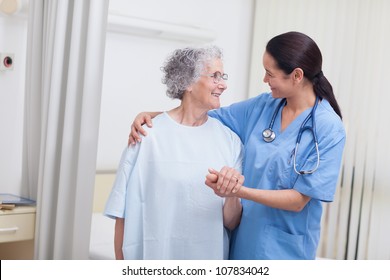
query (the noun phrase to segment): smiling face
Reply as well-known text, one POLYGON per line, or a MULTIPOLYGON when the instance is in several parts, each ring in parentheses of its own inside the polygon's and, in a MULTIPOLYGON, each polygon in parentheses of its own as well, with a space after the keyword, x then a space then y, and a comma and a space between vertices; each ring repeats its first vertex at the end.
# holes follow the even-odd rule
POLYGON ((208 64, 197 82, 196 82, 189 87, 188 94, 191 99, 191 103, 202 108, 206 110, 216 109, 220 107, 220 97, 223 92, 227 89, 226 81, 222 79, 216 84, 212 75, 217 72, 224 74, 223 68, 223 64, 221 59, 215 59, 208 64))
POLYGON ((263 63, 265 71, 265 75, 263 79, 264 83, 268 83, 272 92, 272 96, 275 98, 282 98, 289 97, 292 93, 293 87, 293 83, 292 74, 285 74, 278 66, 274 58, 269 54, 266 51, 263 56, 263 63))

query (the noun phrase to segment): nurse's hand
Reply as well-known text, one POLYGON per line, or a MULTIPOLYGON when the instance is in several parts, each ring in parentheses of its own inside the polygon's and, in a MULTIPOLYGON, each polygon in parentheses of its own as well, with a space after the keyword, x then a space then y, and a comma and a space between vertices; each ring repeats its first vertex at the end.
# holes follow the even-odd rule
POLYGON ((224 197, 234 196, 239 190, 244 182, 244 176, 239 173, 238 171, 233 168, 228 167, 224 166, 219 172, 209 167, 209 173, 206 177, 205 184, 214 190, 217 195, 224 197))
POLYGON ((131 126, 131 129, 128 140, 128 145, 134 145, 138 142, 141 142, 141 138, 140 135, 146 136, 147 135, 146 131, 142 128, 142 125, 145 124, 149 127, 152 127, 152 118, 159 114, 157 112, 157 114, 153 112, 140 112, 135 118, 131 126))

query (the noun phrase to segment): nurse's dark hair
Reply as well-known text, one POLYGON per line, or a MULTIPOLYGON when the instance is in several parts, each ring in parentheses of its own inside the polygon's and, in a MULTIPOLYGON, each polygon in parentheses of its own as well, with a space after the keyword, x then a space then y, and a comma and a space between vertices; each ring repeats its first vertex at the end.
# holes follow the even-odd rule
POLYGON ((272 56, 276 61, 279 68, 285 72, 285 74, 289 74, 296 68, 301 68, 303 71, 306 78, 312 82, 315 94, 321 99, 326 99, 330 104, 336 113, 342 118, 341 110, 336 100, 331 84, 323 74, 322 69, 322 55, 320 50, 316 43, 308 36, 302 33, 293 31, 278 35, 273 38, 267 43, 266 52, 272 56))
POLYGON ((188 87, 199 80, 199 79, 208 66, 216 59, 222 59, 222 50, 218 47, 213 45, 199 48, 188 47, 174 50, 168 57, 161 68, 163 74, 162 83, 167 86, 166 95, 173 99, 178 99, 182 100, 184 94, 188 87))

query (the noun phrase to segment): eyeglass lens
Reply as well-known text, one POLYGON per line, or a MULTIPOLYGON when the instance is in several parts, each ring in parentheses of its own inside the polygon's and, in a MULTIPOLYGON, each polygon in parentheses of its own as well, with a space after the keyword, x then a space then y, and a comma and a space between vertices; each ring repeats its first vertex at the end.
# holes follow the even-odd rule
POLYGON ((227 80, 228 78, 228 74, 224 73, 224 74, 219 73, 221 72, 215 72, 215 74, 214 72, 212 76, 213 78, 215 83, 218 83, 222 80, 220 79, 227 80))

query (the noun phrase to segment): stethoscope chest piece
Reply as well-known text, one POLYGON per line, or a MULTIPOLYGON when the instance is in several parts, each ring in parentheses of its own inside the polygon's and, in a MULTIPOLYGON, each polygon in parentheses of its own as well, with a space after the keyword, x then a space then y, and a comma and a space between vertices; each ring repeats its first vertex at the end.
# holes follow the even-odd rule
POLYGON ((286 103, 286 99, 285 98, 281 100, 273 114, 271 121, 268 128, 264 129, 262 133, 263 140, 268 143, 273 142, 276 137, 276 135, 272 128, 273 128, 274 123, 277 115, 279 111, 286 103))
POLYGON ((270 128, 268 128, 263 130, 262 134, 264 141, 268 143, 272 142, 275 138, 276 137, 275 132, 270 128))

